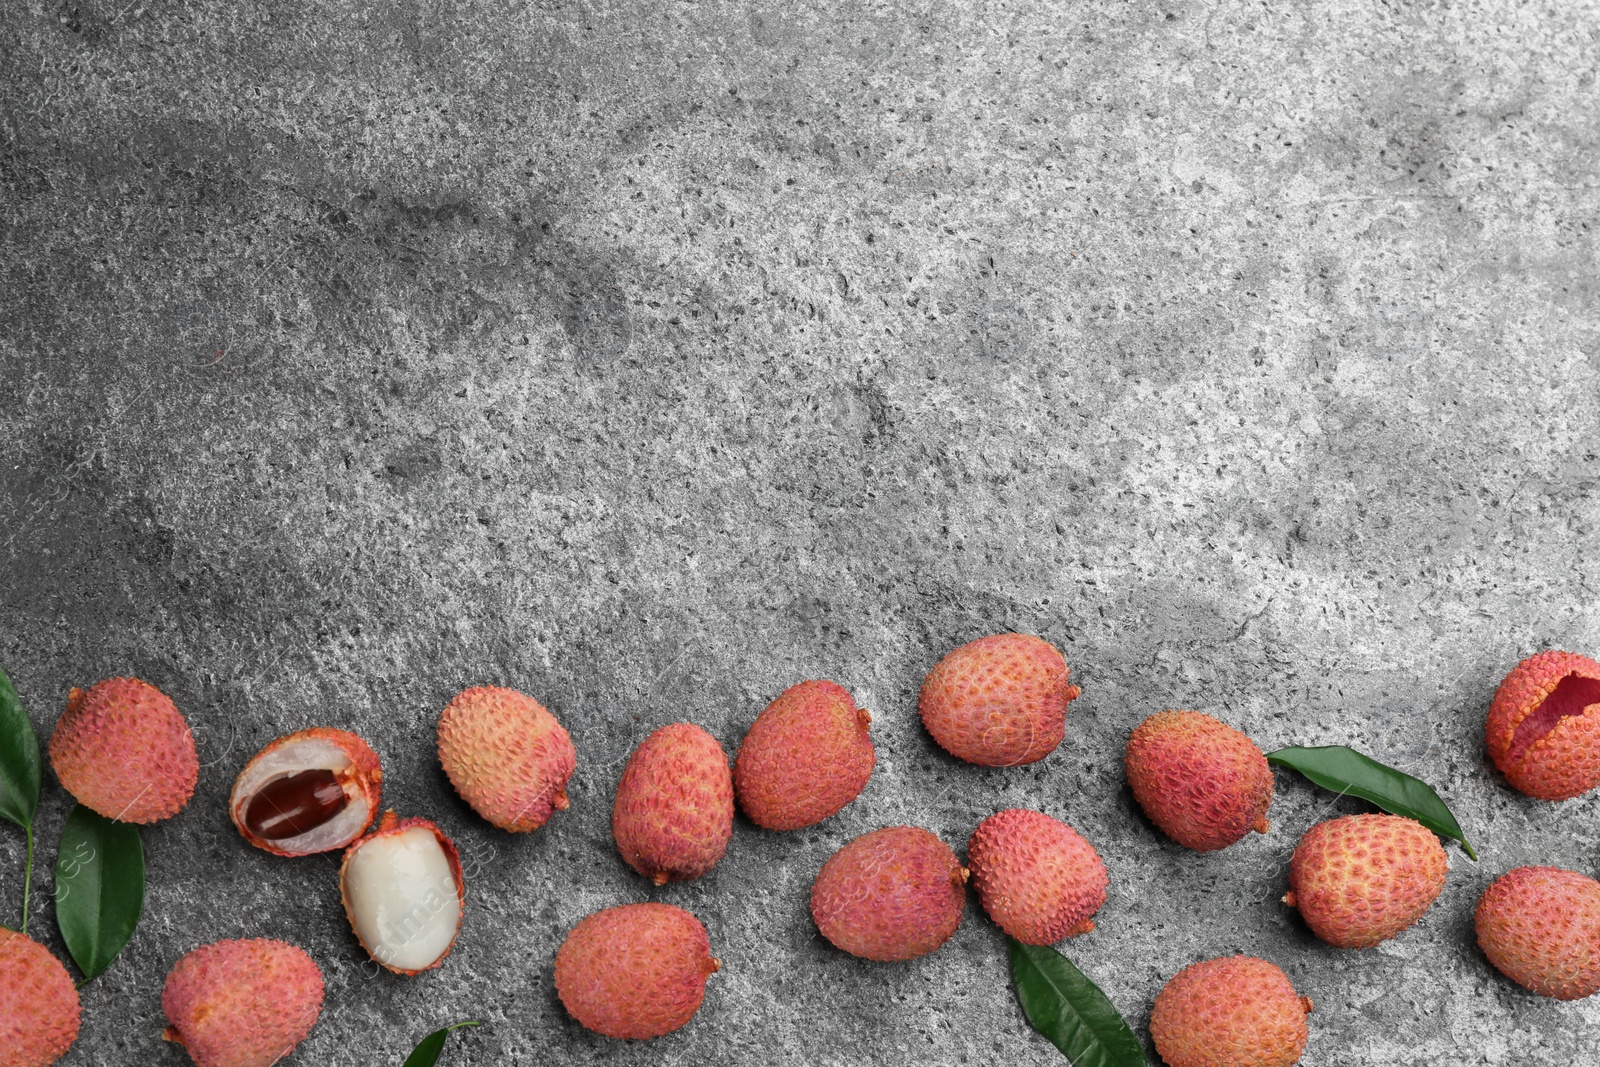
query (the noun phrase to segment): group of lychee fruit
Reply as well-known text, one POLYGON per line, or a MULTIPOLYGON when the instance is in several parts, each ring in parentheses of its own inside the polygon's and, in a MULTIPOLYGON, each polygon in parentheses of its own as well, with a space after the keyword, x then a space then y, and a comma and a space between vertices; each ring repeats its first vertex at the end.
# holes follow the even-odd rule
MULTIPOLYGON (((876 764, 867 712, 837 683, 805 680, 782 693, 752 723, 732 764, 711 733, 680 722, 652 732, 629 757, 615 792, 611 831, 623 860, 654 885, 697 878, 712 870, 730 845, 736 803, 753 823, 769 832, 807 828, 839 812, 863 791, 876 764)), ((1013 808, 982 819, 967 841, 966 862, 930 831, 909 825, 881 828, 846 843, 823 864, 812 885, 811 912, 818 930, 840 950, 875 961, 908 960, 937 950, 959 927, 970 880, 986 913, 1010 937, 1041 946, 1091 931, 1109 882, 1098 851, 1072 827, 1040 811, 1013 808)), ((285 858, 343 849, 341 896, 356 939, 378 964, 406 976, 441 966, 459 932, 467 892, 455 846, 433 821, 380 812, 382 770, 372 747, 346 730, 313 727, 273 741, 240 770, 230 801, 230 819, 249 843, 285 858)), ((607 908, 579 921, 555 954, 554 985, 562 1004, 584 1026, 607 1037, 649 1039, 684 1027, 700 1006, 708 977, 720 968, 701 921, 677 906, 648 902, 607 908)), ((1437 836, 1419 823, 1393 814, 1335 817, 1307 830, 1293 853, 1285 898, 1319 939, 1341 948, 1368 948, 1411 927, 1441 892, 1449 864, 1437 836)), ((162 995, 169 1039, 181 1043, 200 1067, 261 1067, 279 1060, 312 1030, 324 996, 320 969, 303 950, 276 940, 221 941, 192 950, 175 964, 162 995)), ((73 693, 48 745, 57 778, 81 803, 107 817, 142 824, 172 816, 187 804, 199 775, 195 747, 185 720, 166 696, 146 682, 119 677, 73 693)), ((1039 637, 1010 633, 980 638, 949 653, 926 676, 918 703, 932 738, 955 757, 987 767, 1040 761, 1061 743, 1068 705, 1078 694, 1060 651, 1039 637)), ((1141 722, 1127 741, 1125 764, 1131 791, 1152 823, 1179 844, 1206 853, 1266 830, 1274 779, 1262 751, 1240 731, 1197 711, 1162 711, 1141 722)), ((438 759, 461 797, 490 824, 515 833, 535 830, 564 808, 577 753, 566 728, 539 702, 512 689, 481 687, 459 693, 438 719, 438 759)), ((1157 1050, 1170 1067, 1288 1067, 1302 1056, 1311 1006, 1272 962, 1237 955, 1194 963, 1174 976, 1156 997, 1149 1024, 1157 1050)), ((1527 658, 1502 681, 1487 718, 1489 753, 1512 785, 1533 797, 1558 801, 1600 786, 1600 663, 1561 651, 1527 658)), ((1505 874, 1482 895, 1475 912, 1478 940, 1490 962, 1537 994, 1569 1000, 1600 991, 1600 881, 1553 867, 1522 867, 1505 874)), ((0 930, 0 996, 10 1007, 0 1026, 0 1067, 43 1067, 63 1054, 77 1036, 79 1000, 63 965, 25 936, 0 930)))

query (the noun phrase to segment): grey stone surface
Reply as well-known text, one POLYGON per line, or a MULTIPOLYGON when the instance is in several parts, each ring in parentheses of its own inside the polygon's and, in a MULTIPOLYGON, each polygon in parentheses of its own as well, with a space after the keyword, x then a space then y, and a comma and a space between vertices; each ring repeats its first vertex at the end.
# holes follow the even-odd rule
MULTIPOLYGON (((200 6, 133 0, 8 0, 0 26, 1 657, 45 739, 71 686, 132 672, 170 692, 197 731, 205 771, 189 809, 145 833, 150 890, 143 924, 119 963, 83 991, 84 1029, 69 1064, 180 1064, 160 1039, 159 985, 179 954, 213 938, 267 935, 304 944, 330 979, 324 1018, 293 1064, 398 1063, 423 1032, 463 1017, 486 1023, 451 1046, 449 1064, 1050 1064, 1061 1059, 1023 1024, 1007 983, 1002 940, 973 904, 952 944, 917 963, 874 966, 819 940, 806 914, 810 879, 832 849, 869 828, 911 821, 960 846, 979 818, 1017 804, 1062 816, 1100 847, 1113 882, 1097 931, 1064 947, 1140 1030, 1164 979, 1194 959, 1242 950, 1277 960, 1316 1005, 1306 1064, 1573 1064, 1600 1047, 1600 1002, 1543 1002, 1498 977, 1472 944, 1471 906, 1495 874, 1531 861, 1595 872, 1600 798, 1548 805, 1512 793, 1486 763, 1481 722, 1496 681, 1521 656, 1545 646, 1600 652, 1600 318, 1595 314, 1600 187, 1595 3, 866 3, 786 5, 462 2, 200 6), (1296 837, 1320 817, 1361 808, 1281 775, 1271 834, 1206 857, 1182 851, 1140 819, 1122 780, 1120 748, 1139 718, 1169 705, 1219 713, 1264 745, 1349 742, 1437 783, 1483 851, 1476 865, 1452 845, 1448 888, 1419 927, 1370 952, 1327 949, 1279 901, 1296 837), (626 754, 654 726, 687 718, 735 749, 749 720, 785 685, 834 677, 876 712, 877 773, 858 802, 819 828, 779 837, 740 821, 727 859, 703 881, 652 891, 619 861, 608 836, 611 792, 626 754), (336 857, 281 861, 245 845, 224 815, 233 774, 268 739, 314 723, 358 729, 384 757, 390 806, 441 821, 468 856, 468 919, 448 965, 417 980, 367 975, 336 898, 336 857), (725 967, 689 1028, 646 1046, 605 1042, 569 1022, 551 991, 551 957, 568 927, 594 908, 647 898, 681 903, 703 918, 725 967), (982 771, 938 752, 914 714, 920 677, 950 646, 1007 627, 1039 632, 1062 647, 1084 692, 1057 753, 1028 768, 982 771), (457 800, 436 764, 432 727, 451 694, 477 682, 525 688, 567 722, 580 752, 571 810, 531 837, 497 833, 457 800)), ((56 952, 49 874, 68 797, 47 778, 33 920, 56 952)), ((0 892, 10 914, 21 892, 21 836, 0 831, 0 892)))

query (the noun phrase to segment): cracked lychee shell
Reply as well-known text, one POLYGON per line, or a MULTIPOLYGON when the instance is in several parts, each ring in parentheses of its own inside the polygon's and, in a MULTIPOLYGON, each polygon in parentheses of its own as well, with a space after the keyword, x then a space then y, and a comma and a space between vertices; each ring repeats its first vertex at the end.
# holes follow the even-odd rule
POLYGON ((1586 656, 1551 649, 1522 660, 1501 682, 1490 706, 1486 724, 1486 740, 1492 760, 1512 786, 1530 797, 1556 802, 1581 795, 1600 785, 1600 664, 1586 656))
POLYGON ((194 792, 199 770, 197 750, 189 726, 170 698, 154 686, 135 678, 118 677, 98 682, 87 690, 71 689, 66 710, 56 724, 49 743, 50 762, 60 782, 77 801, 106 818, 134 824, 149 824, 181 812, 194 792))
POLYGON ((272 939, 223 940, 194 949, 179 960, 168 976, 162 994, 162 1007, 169 1024, 162 1036, 183 1046, 198 1067, 269 1067, 288 1055, 311 1031, 317 1020, 325 993, 321 971, 307 953, 296 946, 272 939))
POLYGON ((78 1036, 81 1015, 79 998, 72 980, 62 963, 48 950, 24 934, 0 927, 0 1067, 48 1067, 66 1054, 78 1036))
POLYGON ((401 819, 387 811, 376 829, 347 848, 340 870, 341 897, 354 934, 371 958, 394 973, 410 976, 441 966, 459 934, 465 903, 465 886, 459 855, 452 841, 431 821, 418 818, 401 819))
POLYGON ((230 799, 230 815, 236 828, 252 845, 281 856, 299 856, 341 849, 363 834, 373 822, 380 805, 382 774, 378 756, 362 738, 347 731, 317 726, 276 739, 254 756, 238 775, 230 799))
POLYGON ((514 689, 478 686, 459 693, 443 711, 437 727, 439 761, 456 790, 470 806, 493 825, 512 832, 528 832, 543 826, 555 811, 568 809, 567 785, 576 767, 576 750, 566 729, 542 704, 514 689))

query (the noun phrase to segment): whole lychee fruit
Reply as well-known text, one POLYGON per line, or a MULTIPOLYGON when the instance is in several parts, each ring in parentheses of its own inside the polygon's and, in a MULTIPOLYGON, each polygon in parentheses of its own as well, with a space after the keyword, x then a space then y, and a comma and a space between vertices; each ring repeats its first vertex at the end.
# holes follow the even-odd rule
POLYGON ((1537 994, 1562 1000, 1580 999, 1600 991, 1600 882, 1575 872, 1553 867, 1518 867, 1491 884, 1479 900, 1474 917, 1478 942, 1493 965, 1510 979, 1537 994))
POLYGON ((1290 890, 1283 902, 1298 909, 1316 937, 1339 948, 1367 948, 1393 937, 1418 921, 1442 890, 1448 868, 1447 855, 1434 833, 1412 819, 1386 814, 1359 814, 1332 819, 1315 825, 1303 835, 1293 855, 1289 873, 1290 890))
POLYGON ((619 781, 613 811, 612 834, 623 859, 634 869, 658 885, 697 878, 709 872, 724 854, 732 834, 733 788, 728 760, 717 740, 699 726, 677 722, 654 731, 632 754, 619 781))
POLYGON ((196 747, 188 725, 171 700, 157 688, 139 679, 118 677, 102 681, 85 690, 71 689, 66 710, 55 726, 49 745, 50 760, 60 782, 78 801, 104 817, 134 824, 152 823, 176 814, 188 803, 196 785, 199 767, 196 747))
POLYGON ((1199 851, 1212 851, 1232 845, 1253 830, 1263 834, 1270 828, 1266 816, 1274 791, 1273 776, 1263 753, 1247 736, 1211 716, 1193 711, 1161 711, 1145 719, 1132 733, 1126 746, 1125 767, 1132 792, 1147 816, 1175 842, 1199 851))
POLYGON ((454 844, 432 821, 416 818, 399 819, 392 811, 386 812, 377 829, 346 849, 340 872, 341 894, 348 918, 358 940, 374 960, 397 974, 412 975, 441 966, 459 932, 464 909, 465 887, 459 856, 454 844))
POLYGON ((542 827, 555 810, 566 810, 569 803, 566 788, 576 766, 576 751, 567 731, 555 717, 537 701, 513 689, 480 686, 463 691, 446 706, 438 723, 438 748, 441 764, 458 793, 483 817, 499 828, 522 833, 542 827))
POLYGON ((1307 1018, 1313 1007, 1310 999, 1299 996, 1282 970, 1270 962, 1243 955, 1194 963, 1176 974, 1156 996, 1150 1020, 1150 1032, 1158 1053, 1169 1067, 1289 1067, 1299 1061, 1309 1037, 1307 1018))
POLYGON ((810 908, 819 931, 836 947, 855 956, 881 961, 909 960, 933 952, 953 936, 963 916, 967 873, 952 850, 931 832, 917 827, 897 826, 866 833, 843 846, 825 862, 814 883, 810 908))
POLYGON ((869 712, 857 708, 849 692, 831 681, 804 681, 784 691, 757 718, 747 733, 734 763, 733 780, 740 805, 753 823, 770 830, 792 830, 812 825, 840 811, 863 791, 875 765, 875 752, 868 732, 869 712))
POLYGON ((1064 736, 1064 720, 1069 702, 1078 696, 1080 690, 1067 681, 1070 672, 1060 652, 1049 643, 1033 635, 1009 633, 980 638, 951 651, 927 674, 918 699, 922 720, 937 743, 956 757, 984 766, 1014 766, 1039 761, 1055 749, 1064 736))
POLYGON ((48 950, 25 935, 0 926, 0 1067, 46 1067, 64 1056, 77 1038, 80 1024, 80 1001, 73 983, 62 963, 48 950))
POLYGON ((1009 809, 986 818, 976 829, 968 842, 968 864, 975 889, 986 912, 1005 933, 1026 944, 1045 945, 1094 930, 1093 917, 1105 901, 1108 878, 1103 862, 1092 845, 1075 830, 1048 815, 1028 809, 1009 809))
POLYGON ((194 949, 179 960, 168 976, 162 995, 163 1010, 169 1023, 163 1037, 183 1046, 198 1067, 269 1067, 288 1055, 311 1031, 320 1013, 325 989, 320 971, 309 955, 297 946, 270 939, 223 940, 194 949))
POLYGON ((1600 663, 1585 656, 1550 649, 1523 660, 1500 683, 1487 716, 1486 737, 1492 759, 1513 787, 1534 798, 1555 801, 1576 797, 1600 785, 1600 663))
POLYGON ((282 737, 265 747, 247 763, 237 778, 230 799, 230 815, 236 828, 252 845, 281 856, 299 856, 343 848, 362 834, 374 820, 380 800, 382 773, 377 755, 361 737, 347 731, 317 726, 282 737))
POLYGON ((558 995, 569 1013, 587 1029, 611 1038, 650 1039, 684 1027, 701 1005, 707 978, 720 969, 720 961, 712 957, 707 932, 697 918, 681 908, 661 903, 642 903, 609 908, 587 916, 574 927, 556 954, 554 979, 558 995))

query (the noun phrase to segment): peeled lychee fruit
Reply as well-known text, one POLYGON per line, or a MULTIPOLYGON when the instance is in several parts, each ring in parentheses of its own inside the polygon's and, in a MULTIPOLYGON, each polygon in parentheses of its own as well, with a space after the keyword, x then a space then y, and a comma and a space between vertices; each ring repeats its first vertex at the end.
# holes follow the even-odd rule
POLYGON ((648 1039, 666 1034, 683 1027, 701 1006, 707 978, 720 969, 720 961, 712 956, 706 929, 693 915, 679 907, 655 902, 612 907, 587 916, 567 935, 555 958, 554 979, 559 997, 571 1016, 591 1031, 612 1038, 648 1039))
POLYGON ((1600 785, 1600 663, 1581 655, 1553 650, 1536 654, 1520 662, 1500 684, 1491 705, 1486 724, 1487 745, 1493 761, 1513 787, 1530 796, 1554 802, 1578 796, 1600 785))
POLYGON ((727 757, 715 738, 698 726, 677 722, 654 731, 632 754, 618 783, 611 829, 620 854, 631 867, 658 885, 697 878, 709 872, 724 854, 732 834, 733 786, 727 757))
POLYGON ((458 853, 450 839, 432 822, 417 818, 398 819, 393 811, 386 812, 376 831, 348 847, 340 871, 341 892, 347 916, 360 943, 374 960, 397 974, 412 975, 441 966, 459 932, 464 906, 464 881, 458 853))
POLYGON ((248 762, 236 780, 230 800, 230 816, 244 839, 257 847, 281 856, 299 856, 343 848, 362 834, 372 823, 380 801, 382 774, 377 755, 363 739, 348 731, 319 727, 300 731, 273 741, 248 762))
POLYGON ((868 733, 869 712, 857 708, 849 692, 831 681, 804 681, 786 690, 758 716, 746 735, 734 763, 733 780, 740 805, 753 823, 770 830, 792 830, 812 825, 837 813, 863 791, 873 770, 876 756, 868 733))
POLYGON ((1510 979, 1537 994, 1562 1000, 1580 999, 1600 991, 1600 882, 1575 872, 1553 867, 1520 867, 1499 878, 1482 894, 1475 912, 1477 940, 1493 965, 1510 979))
POLYGON ((1310 999, 1297 995, 1283 970, 1268 961, 1240 955, 1195 963, 1183 969, 1168 982, 1156 997, 1149 1024, 1155 1047, 1168 1067, 1289 1067, 1299 1061, 1309 1037, 1307 1018, 1313 1007, 1310 999))
POLYGON ((1273 775, 1261 750, 1245 735, 1209 715, 1193 711, 1162 711, 1147 718, 1133 731, 1126 746, 1125 767, 1131 788, 1144 813, 1165 833, 1180 844, 1199 851, 1213 851, 1234 844, 1252 830, 1264 834, 1270 829, 1266 816, 1274 791, 1273 775))
POLYGON ((269 1067, 284 1058, 309 1034, 317 1020, 325 991, 321 972, 308 954, 298 947, 271 939, 223 940, 194 949, 179 960, 167 978, 162 995, 163 1010, 169 1023, 163 1037, 183 1046, 198 1067, 269 1067))
POLYGON ((1398 934, 1418 921, 1442 890, 1448 868, 1447 855, 1434 833, 1412 819, 1386 814, 1359 814, 1332 819, 1313 826, 1302 837, 1290 861, 1290 890, 1283 902, 1298 909, 1316 937, 1339 948, 1367 948, 1398 934))
POLYGON ((26 935, 0 927, 0 1067, 46 1067, 61 1058, 74 1043, 80 1027, 80 1005, 77 991, 64 966, 52 953, 26 935))
POLYGON ((909 960, 936 950, 954 935, 963 915, 967 873, 952 850, 931 832, 917 827, 897 826, 866 833, 843 846, 825 862, 814 883, 810 908, 818 929, 836 947, 855 956, 881 961, 909 960))
POLYGON ((1060 652, 1049 643, 1032 635, 1008 633, 979 638, 950 652, 928 674, 921 689, 919 703, 922 720, 937 743, 953 755, 973 763, 989 766, 1014 766, 1039 761, 1055 749, 1064 736, 1064 720, 1069 702, 1080 694, 1067 680, 1070 672, 1060 652))
POLYGON ((576 765, 576 752, 567 730, 537 701, 512 689, 480 686, 463 691, 444 709, 438 724, 438 748, 441 764, 458 793, 483 817, 498 828, 525 833, 543 826, 555 810, 566 810, 569 803, 566 788, 576 765))
POLYGON ((968 862, 974 887, 986 912, 1005 933, 1026 944, 1045 945, 1094 930, 1093 917, 1105 901, 1108 878, 1103 862, 1091 844, 1074 829, 1043 813, 1026 809, 1010 809, 991 816, 980 823, 968 842, 968 862))
POLYGON ((58 778, 79 803, 110 819, 137 824, 152 823, 179 813, 192 796, 198 777, 198 755, 189 727, 170 699, 155 687, 136 678, 118 678, 101 681, 86 691, 75 688, 70 691, 67 708, 55 726, 49 745, 50 760, 58 778))

